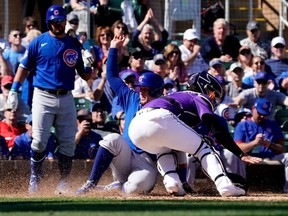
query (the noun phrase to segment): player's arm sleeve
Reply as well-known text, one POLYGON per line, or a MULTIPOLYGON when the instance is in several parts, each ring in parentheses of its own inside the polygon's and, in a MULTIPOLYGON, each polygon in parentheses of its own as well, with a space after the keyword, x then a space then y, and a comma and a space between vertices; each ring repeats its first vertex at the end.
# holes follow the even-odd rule
POLYGON ((109 50, 107 62, 106 73, 107 79, 110 85, 114 92, 118 95, 118 93, 121 89, 126 87, 129 88, 123 81, 119 76, 119 71, 117 62, 118 54, 118 49, 114 48, 110 48, 109 50))
POLYGON ((202 115, 202 121, 211 131, 219 143, 220 143, 227 149, 236 155, 240 158, 244 155, 244 154, 238 146, 234 141, 230 134, 228 133, 218 120, 216 116, 213 114, 208 114, 208 113, 202 115))

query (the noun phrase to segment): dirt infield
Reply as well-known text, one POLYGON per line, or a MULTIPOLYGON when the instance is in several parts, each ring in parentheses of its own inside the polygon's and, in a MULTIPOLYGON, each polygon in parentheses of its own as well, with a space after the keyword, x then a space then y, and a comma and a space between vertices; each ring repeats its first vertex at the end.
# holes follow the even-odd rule
MULTIPOLYGON (((69 182, 71 186, 71 193, 64 195, 55 194, 54 192, 59 179, 57 163, 53 163, 47 162, 44 167, 44 178, 40 183, 41 190, 39 194, 33 196, 28 193, 29 173, 29 163, 25 161, 21 162, 0 162, 0 197, 21 197, 25 198, 34 197, 56 197, 61 196, 76 197, 75 193, 76 189, 80 187, 86 181, 89 176, 91 168, 91 163, 84 164, 82 163, 74 163, 72 174, 69 182)), ((197 192, 191 195, 187 195, 183 197, 168 196, 162 183, 162 177, 159 176, 156 186, 150 194, 144 195, 126 195, 117 190, 109 191, 105 191, 95 190, 84 197, 92 197, 120 199, 140 199, 163 200, 210 200, 229 200, 233 201, 237 200, 242 201, 267 201, 271 202, 282 201, 288 201, 288 194, 285 194, 278 191, 256 191, 252 188, 248 190, 247 196, 239 197, 230 197, 226 198, 220 197, 213 184, 208 178, 200 178, 196 179, 196 186, 197 192)), ((110 171, 107 171, 99 183, 99 185, 105 185, 111 183, 113 180, 110 171)))

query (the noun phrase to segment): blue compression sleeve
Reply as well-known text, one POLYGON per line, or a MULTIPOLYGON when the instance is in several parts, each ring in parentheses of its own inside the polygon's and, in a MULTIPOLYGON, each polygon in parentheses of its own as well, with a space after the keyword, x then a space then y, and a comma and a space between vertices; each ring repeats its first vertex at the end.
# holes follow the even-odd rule
POLYGON ((17 92, 21 86, 21 83, 17 81, 14 81, 12 84, 11 91, 13 91, 17 92))

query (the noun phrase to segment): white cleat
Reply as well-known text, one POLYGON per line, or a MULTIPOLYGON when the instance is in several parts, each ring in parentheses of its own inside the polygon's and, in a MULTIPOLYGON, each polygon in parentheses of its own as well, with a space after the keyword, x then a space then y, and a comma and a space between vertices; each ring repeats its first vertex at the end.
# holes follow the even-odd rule
POLYGON ((66 181, 61 180, 57 186, 55 192, 56 195, 63 195, 71 193, 71 191, 69 185, 66 181))
POLYGON ((165 174, 163 182, 167 192, 172 195, 179 196, 184 196, 186 194, 182 186, 182 184, 179 178, 178 174, 174 173, 170 173, 166 175, 165 174))
POLYGON ((246 194, 245 190, 241 189, 242 188, 237 187, 234 185, 230 185, 226 187, 221 189, 222 190, 219 190, 220 195, 223 197, 233 197, 244 196, 246 194))

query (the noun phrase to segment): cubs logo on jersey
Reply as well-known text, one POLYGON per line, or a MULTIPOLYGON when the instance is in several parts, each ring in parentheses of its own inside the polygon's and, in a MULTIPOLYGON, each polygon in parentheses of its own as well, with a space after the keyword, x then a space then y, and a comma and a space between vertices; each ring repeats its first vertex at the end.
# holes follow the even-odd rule
POLYGON ((63 56, 63 59, 66 64, 70 67, 71 67, 75 66, 78 58, 78 55, 77 51, 76 51, 72 49, 68 49, 64 52, 63 56))

